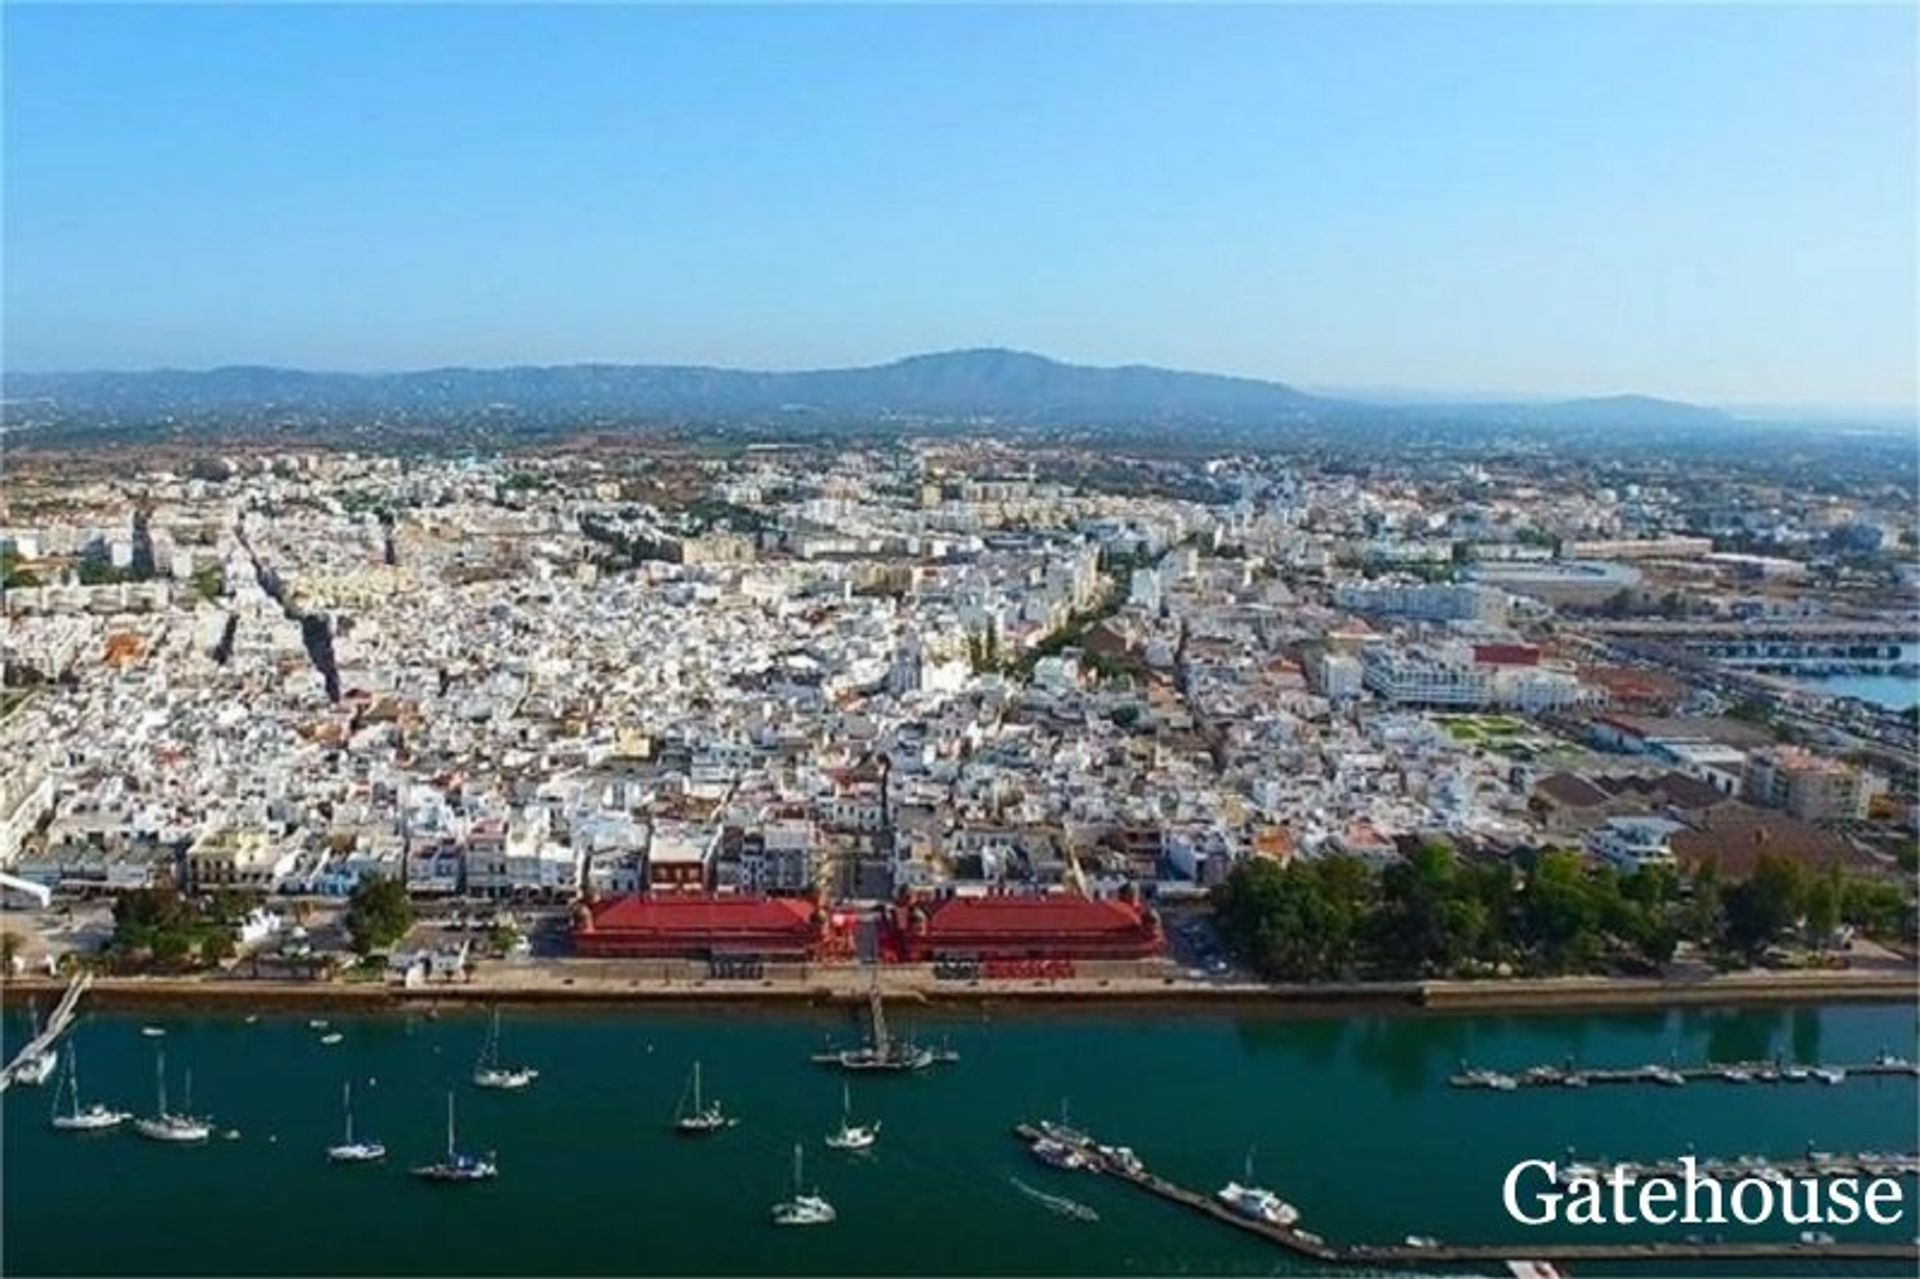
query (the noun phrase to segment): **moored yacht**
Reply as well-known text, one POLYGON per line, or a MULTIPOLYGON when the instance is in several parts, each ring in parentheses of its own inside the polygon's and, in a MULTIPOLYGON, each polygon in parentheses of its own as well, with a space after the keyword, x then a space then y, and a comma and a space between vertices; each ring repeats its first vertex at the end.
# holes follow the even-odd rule
POLYGON ((384 1159, 387 1152, 384 1145, 376 1141, 356 1140, 354 1136, 351 1086, 350 1081, 343 1085, 343 1105, 345 1116, 345 1130, 342 1143, 327 1147, 326 1155, 330 1161, 344 1163, 356 1163, 373 1162, 384 1159))
POLYGON ((498 1174, 497 1166, 491 1154, 484 1157, 462 1153, 457 1150, 456 1142, 453 1093, 447 1094, 447 1145, 445 1159, 433 1163, 414 1167, 411 1171, 414 1176, 431 1182, 452 1184, 477 1182, 495 1178, 498 1174))
POLYGON ((185 1098, 182 1112, 174 1113, 169 1109, 166 1094, 164 1052, 158 1054, 156 1063, 158 1106, 155 1116, 136 1118, 134 1127, 142 1136, 158 1141, 179 1144, 199 1143, 211 1139, 213 1127, 209 1121, 191 1115, 191 1071, 185 1072, 185 1098))
POLYGON ((493 1012, 491 1027, 472 1075, 472 1082, 479 1087, 501 1090, 521 1090, 534 1083, 539 1073, 536 1069, 525 1067, 503 1067, 499 1060, 500 1019, 497 1007, 493 1012))
POLYGON ((716 1133, 734 1125, 738 1121, 725 1115, 720 1101, 703 1102, 701 1065, 697 1060, 693 1065, 688 1091, 683 1091, 681 1102, 674 1119, 674 1130, 683 1135, 698 1136, 716 1133), (692 1101, 688 1105, 689 1092, 692 1101))
POLYGON ((837 1131, 828 1134, 824 1139, 825 1144, 830 1148, 846 1151, 863 1151, 875 1146, 881 1126, 879 1121, 866 1125, 856 1125, 851 1121, 850 1098, 850 1088, 843 1084, 843 1112, 841 1125, 837 1131))
POLYGON ((1216 1193, 1216 1197, 1233 1212, 1247 1219, 1277 1226, 1290 1226, 1299 1219, 1299 1210, 1269 1190, 1253 1185, 1252 1154, 1250 1150, 1245 1161, 1244 1174, 1249 1184, 1230 1181, 1216 1193))
POLYGON ((1087 1159, 1079 1149, 1074 1146, 1050 1137, 1042 1137, 1030 1144, 1030 1152, 1043 1163, 1065 1170, 1077 1170, 1087 1166, 1087 1159))
POLYGON ((794 1194, 792 1199, 775 1204, 771 1210, 775 1224, 786 1226, 808 1226, 830 1224, 836 1219, 836 1212, 830 1202, 820 1195, 817 1188, 810 1192, 803 1192, 803 1155, 802 1148, 797 1142, 794 1148, 794 1194))
POLYGON ((74 1049, 70 1044, 67 1055, 68 1070, 60 1088, 56 1093, 54 1107, 50 1122, 54 1129, 64 1131, 93 1132, 116 1128, 132 1117, 130 1112, 117 1111, 97 1102, 81 1107, 77 1084, 77 1063, 74 1049), (63 1095, 71 1098, 71 1109, 63 1112, 59 1104, 63 1095))

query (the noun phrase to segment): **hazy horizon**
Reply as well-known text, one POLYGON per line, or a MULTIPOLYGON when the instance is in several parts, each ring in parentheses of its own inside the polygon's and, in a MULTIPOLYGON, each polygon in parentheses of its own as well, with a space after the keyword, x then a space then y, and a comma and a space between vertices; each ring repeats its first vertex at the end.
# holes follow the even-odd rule
POLYGON ((1910 412, 1916 399, 1914 26, 1902 8, 1219 9, 119 8, 5 7, 4 367, 15 372, 264 366, 348 372, 588 363, 646 363, 774 370, 861 367, 926 352, 999 346, 1097 366, 1140 364, 1443 401, 1644 395, 1733 408, 1832 414, 1910 412))

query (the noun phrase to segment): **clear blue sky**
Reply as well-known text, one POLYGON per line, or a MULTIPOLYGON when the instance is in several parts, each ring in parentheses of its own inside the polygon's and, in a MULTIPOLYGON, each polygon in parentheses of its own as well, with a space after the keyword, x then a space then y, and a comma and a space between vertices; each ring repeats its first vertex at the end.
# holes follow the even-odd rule
POLYGON ((1915 28, 1910 9, 1667 7, 1233 9, 35 8, 5 4, 5 357, 15 369, 264 363, 353 369, 609 359, 792 367, 869 362, 954 346, 1009 345, 1091 363, 1142 362, 1247 373, 1314 385, 1583 393, 1631 390, 1718 402, 1898 403, 1915 395, 1915 28))

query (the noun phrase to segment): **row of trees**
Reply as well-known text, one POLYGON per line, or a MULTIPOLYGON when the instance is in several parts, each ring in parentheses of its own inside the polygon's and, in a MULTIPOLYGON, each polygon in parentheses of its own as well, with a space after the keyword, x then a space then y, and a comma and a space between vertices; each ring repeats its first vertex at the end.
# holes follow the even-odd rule
POLYGON ((1669 867, 1649 867, 1628 875, 1590 865, 1575 852, 1543 852, 1524 874, 1505 861, 1459 859, 1446 845, 1426 844, 1381 872, 1349 856, 1298 860, 1285 866, 1261 858, 1242 862, 1212 896, 1223 934, 1243 958, 1268 977, 1292 981, 1453 976, 1511 972, 1536 975, 1643 970, 1668 960, 1681 940, 1749 963, 1789 936, 1824 941, 1844 922, 1870 932, 1901 935, 1912 928, 1913 902, 1896 884, 1810 873, 1786 857, 1763 857, 1748 880, 1724 886, 1710 870, 1685 880, 1669 867))
POLYGON ((162 968, 182 968, 197 960, 203 964, 219 964, 233 957, 236 950, 235 926, 251 903, 239 894, 219 893, 199 903, 168 886, 130 890, 116 898, 113 909, 114 925, 111 952, 116 962, 150 962, 162 968))
MULTIPOLYGON (((114 934, 109 948, 116 963, 148 964, 167 969, 219 964, 235 957, 238 925, 259 902, 257 895, 222 889, 198 900, 168 886, 123 892, 114 902, 114 934)), ((388 949, 406 936, 414 924, 414 910, 401 881, 377 876, 364 879, 350 896, 344 922, 355 951, 363 956, 388 949)))

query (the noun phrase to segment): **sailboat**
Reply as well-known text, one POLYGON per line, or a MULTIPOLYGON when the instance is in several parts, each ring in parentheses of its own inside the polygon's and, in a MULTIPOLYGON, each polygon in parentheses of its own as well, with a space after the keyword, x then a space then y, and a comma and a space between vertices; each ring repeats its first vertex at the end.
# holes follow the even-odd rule
POLYGON ((499 1059, 500 1019, 497 1007, 493 1012, 491 1027, 472 1076, 473 1083, 479 1087, 506 1090, 519 1090, 530 1086, 538 1077, 539 1071, 530 1067, 512 1068, 500 1066, 499 1059))
POLYGON ((1092 1138, 1085 1133, 1071 1126, 1069 1119, 1069 1100, 1063 1096, 1061 1103, 1061 1117, 1059 1121, 1043 1120, 1039 1122, 1038 1126, 1044 1136, 1062 1144, 1077 1147, 1092 1145, 1092 1138))
POLYGON ((697 1060, 693 1065, 690 1082, 691 1106, 687 1106, 687 1093, 683 1091, 680 1108, 675 1112, 674 1129, 682 1135, 709 1135, 734 1125, 738 1121, 725 1115, 718 1100, 703 1104, 701 1066, 697 1060))
POLYGON ((1238 1215, 1255 1221, 1277 1226, 1290 1226, 1299 1219, 1299 1210, 1269 1190, 1253 1185, 1253 1171, 1252 1150, 1248 1151, 1243 1172, 1248 1184, 1230 1181, 1215 1195, 1221 1202, 1238 1215))
POLYGON ((81 1107, 77 1083, 77 1064, 74 1047, 70 1045, 67 1054, 67 1071, 59 1091, 56 1092, 51 1124, 56 1130, 86 1132, 102 1131, 116 1128, 132 1116, 130 1112, 117 1111, 97 1102, 81 1107), (59 1104, 62 1096, 71 1096, 71 1109, 63 1113, 59 1104))
POLYGON ((135 1118, 135 1129, 143 1136, 153 1140, 171 1143, 196 1143, 208 1140, 212 1134, 212 1124, 191 1114, 191 1071, 185 1072, 185 1101, 182 1113, 175 1113, 169 1110, 166 1096, 164 1051, 156 1054, 158 1105, 155 1116, 135 1118))
POLYGON ((492 1179, 498 1175, 498 1169, 491 1154, 484 1158, 457 1152, 456 1143, 453 1093, 449 1091, 447 1098, 447 1146, 444 1160, 411 1169, 413 1175, 425 1180, 442 1183, 468 1183, 492 1179))
POLYGON ((374 1162, 385 1158, 386 1152, 384 1145, 376 1141, 356 1141, 353 1132, 353 1116, 350 1081, 343 1084, 343 1107, 345 1115, 345 1131, 342 1143, 328 1147, 326 1153, 329 1160, 334 1162, 349 1163, 374 1162))
POLYGON ((854 1125, 851 1120, 850 1097, 850 1086, 843 1084, 843 1112, 841 1125, 837 1131, 829 1134, 823 1139, 829 1148, 848 1151, 867 1151, 876 1143, 880 1129, 880 1122, 876 1121, 870 1125, 854 1125))
POLYGON ((835 1209, 816 1189, 810 1193, 804 1193, 801 1188, 803 1184, 803 1149, 797 1142, 794 1148, 794 1195, 792 1199, 775 1204, 772 1213, 775 1224, 786 1226, 808 1226, 829 1224, 836 1219, 835 1209))

